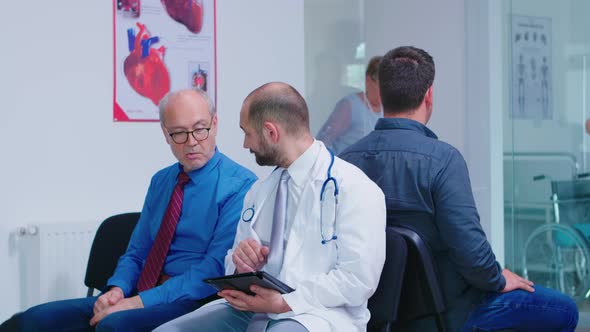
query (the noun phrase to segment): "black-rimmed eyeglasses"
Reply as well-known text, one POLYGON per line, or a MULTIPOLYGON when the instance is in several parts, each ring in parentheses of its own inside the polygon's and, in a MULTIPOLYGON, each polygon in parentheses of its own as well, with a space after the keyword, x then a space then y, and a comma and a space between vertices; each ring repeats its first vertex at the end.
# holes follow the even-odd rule
POLYGON ((190 134, 191 134, 193 138, 197 141, 202 141, 208 138, 211 127, 207 128, 198 128, 191 131, 185 131, 179 132, 169 133, 169 135, 176 144, 183 144, 187 142, 190 134))

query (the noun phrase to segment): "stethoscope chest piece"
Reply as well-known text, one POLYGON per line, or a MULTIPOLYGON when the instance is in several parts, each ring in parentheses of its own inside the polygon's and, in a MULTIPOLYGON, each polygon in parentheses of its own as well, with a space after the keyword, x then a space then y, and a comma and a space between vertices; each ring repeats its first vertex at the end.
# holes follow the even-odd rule
POLYGON ((244 210, 242 214, 242 221, 246 222, 250 222, 253 218, 254 214, 254 208, 253 206, 244 210))

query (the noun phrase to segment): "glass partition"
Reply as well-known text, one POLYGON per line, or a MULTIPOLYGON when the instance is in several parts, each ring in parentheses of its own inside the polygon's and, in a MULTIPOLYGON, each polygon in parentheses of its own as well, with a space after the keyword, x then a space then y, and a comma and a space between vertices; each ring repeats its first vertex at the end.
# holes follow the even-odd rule
POLYGON ((548 0, 512 0, 508 20, 510 28, 505 40, 508 46, 507 67, 510 74, 505 82, 510 100, 504 115, 504 177, 506 265, 539 284, 560 290, 577 300, 581 313, 580 326, 589 326, 587 317, 590 292, 590 186, 588 150, 587 107, 590 60, 590 35, 584 33, 590 26, 586 16, 590 11, 590 2, 575 0, 552 1, 548 0))
MULTIPOLYGON (((506 51, 502 60, 506 70, 500 76, 504 96, 489 96, 502 99, 503 108, 504 240, 506 266, 540 284, 560 290, 576 299, 580 307, 580 326, 589 326, 590 254, 588 237, 590 233, 590 127, 587 123, 590 71, 590 35, 586 33, 590 24, 586 17, 590 10, 590 0, 503 0, 505 26, 501 26, 506 51)), ((371 56, 370 49, 388 49, 397 43, 407 44, 406 36, 417 36, 417 44, 435 45, 436 30, 413 34, 389 26, 391 13, 383 8, 396 8, 398 22, 404 20, 409 9, 419 6, 409 2, 392 3, 388 1, 366 2, 362 0, 305 0, 305 43, 306 99, 310 106, 312 132, 317 136, 326 125, 344 98, 353 95, 362 96, 366 89, 365 68, 371 56), (371 19, 366 19, 365 10, 371 13, 371 19), (419 39, 424 35, 434 39, 419 39)), ((452 9, 435 17, 444 21, 466 3, 456 1, 452 9)), ((440 50, 437 56, 446 66, 440 67, 443 72, 452 63, 446 57, 450 54, 440 50)), ((478 139, 466 136, 465 140, 478 139)), ((457 67, 461 71, 470 68, 457 67)), ((411 18, 407 24, 415 23, 411 18)), ((464 132, 459 125, 458 132, 464 132)))
MULTIPOLYGON (((305 37, 306 99, 309 105, 312 133, 337 154, 347 147, 373 130, 375 123, 382 114, 377 91, 376 75, 372 75, 374 79, 366 79, 365 73, 368 62, 373 55, 365 53, 365 29, 364 0, 315 0, 305 2, 305 37)), ((372 70, 376 71, 376 64, 372 70)))

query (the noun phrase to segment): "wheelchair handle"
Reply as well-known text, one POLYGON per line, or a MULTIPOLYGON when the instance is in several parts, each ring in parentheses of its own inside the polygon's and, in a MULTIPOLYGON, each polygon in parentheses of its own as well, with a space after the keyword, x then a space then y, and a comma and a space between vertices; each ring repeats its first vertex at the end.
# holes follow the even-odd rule
MULTIPOLYGON (((533 177, 533 181, 535 181, 542 180, 547 178, 547 176, 543 174, 539 175, 537 175, 533 177)), ((590 173, 588 174, 589 176, 590 174, 590 173)))

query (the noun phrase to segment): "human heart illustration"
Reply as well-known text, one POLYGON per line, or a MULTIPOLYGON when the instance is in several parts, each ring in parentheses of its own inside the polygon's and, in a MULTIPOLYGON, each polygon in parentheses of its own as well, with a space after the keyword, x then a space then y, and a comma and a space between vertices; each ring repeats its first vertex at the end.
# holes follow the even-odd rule
POLYGON ((152 45, 159 42, 159 38, 155 36, 151 37, 145 25, 138 22, 136 22, 139 31, 136 36, 133 29, 128 29, 128 44, 130 53, 124 61, 124 73, 129 83, 134 90, 141 95, 149 99, 157 106, 160 101, 170 90, 170 77, 163 60, 165 49, 163 45, 157 49, 153 48, 152 45))
POLYGON ((186 26, 188 30, 194 33, 199 33, 201 30, 203 22, 203 5, 201 0, 161 0, 161 2, 171 18, 180 23, 186 26))

